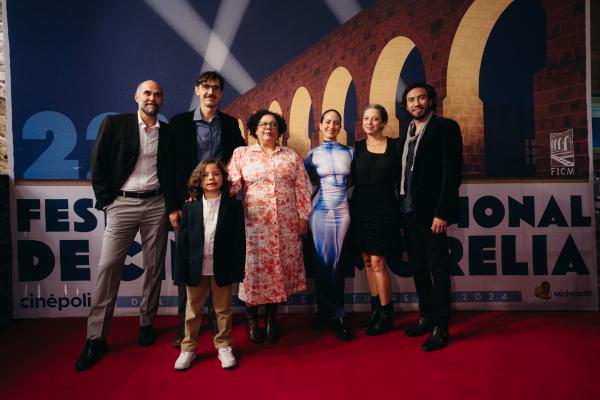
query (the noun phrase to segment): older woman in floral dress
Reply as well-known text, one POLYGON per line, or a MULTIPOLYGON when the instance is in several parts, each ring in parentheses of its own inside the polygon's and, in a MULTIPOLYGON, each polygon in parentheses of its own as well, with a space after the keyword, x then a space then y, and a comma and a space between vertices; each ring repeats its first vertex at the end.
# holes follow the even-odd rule
POLYGON ((309 216, 311 209, 311 183, 304 167, 303 160, 294 150, 278 145, 278 139, 286 130, 286 123, 279 114, 266 110, 261 110, 252 115, 248 122, 250 132, 258 141, 257 145, 236 148, 228 165, 232 194, 243 190, 246 231, 246 254, 245 277, 239 288, 238 297, 246 303, 248 338, 255 343, 263 342, 262 333, 258 326, 258 305, 265 305, 265 332, 267 340, 275 344, 279 339, 280 335, 275 318, 278 304, 286 301, 289 296, 306 288, 301 236, 307 233, 309 216))

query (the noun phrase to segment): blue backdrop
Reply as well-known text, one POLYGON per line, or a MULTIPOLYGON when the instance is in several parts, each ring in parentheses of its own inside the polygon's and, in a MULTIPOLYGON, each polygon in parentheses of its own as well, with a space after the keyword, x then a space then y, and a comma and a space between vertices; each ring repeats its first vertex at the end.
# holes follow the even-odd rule
POLYGON ((197 46, 206 45, 211 30, 217 31, 233 56, 224 61, 227 65, 239 64, 248 77, 244 82, 226 85, 223 106, 296 56, 343 23, 348 18, 370 4, 373 0, 345 1, 306 0, 290 2, 259 0, 210 1, 160 0, 49 1, 29 0, 8 0, 6 5, 10 48, 10 69, 14 163, 14 178, 19 179, 88 179, 90 154, 100 121, 107 112, 129 112, 134 110, 133 96, 136 84, 145 79, 155 79, 163 85, 166 97, 162 112, 165 118, 190 108, 195 77, 203 67, 210 68, 197 46), (346 3, 345 15, 336 14, 335 3, 346 3))

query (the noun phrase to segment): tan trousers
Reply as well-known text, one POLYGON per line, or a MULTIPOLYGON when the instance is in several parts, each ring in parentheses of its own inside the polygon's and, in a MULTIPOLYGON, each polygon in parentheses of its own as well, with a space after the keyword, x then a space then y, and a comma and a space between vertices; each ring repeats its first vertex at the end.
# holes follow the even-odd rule
POLYGON ((187 298, 185 321, 185 337, 181 344, 182 351, 191 352, 197 350, 199 333, 201 324, 202 314, 207 298, 209 290, 209 284, 212 295, 212 300, 216 316, 218 331, 213 339, 215 348, 219 348, 231 346, 233 341, 231 336, 232 326, 232 286, 219 287, 216 282, 213 276, 203 276, 200 281, 199 285, 196 287, 187 286, 187 298))

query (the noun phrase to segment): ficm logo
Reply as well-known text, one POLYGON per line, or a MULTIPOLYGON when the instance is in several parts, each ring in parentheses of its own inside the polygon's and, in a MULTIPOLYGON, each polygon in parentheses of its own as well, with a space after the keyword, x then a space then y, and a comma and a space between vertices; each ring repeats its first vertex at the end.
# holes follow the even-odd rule
POLYGON ((550 171, 552 176, 575 175, 575 169, 574 145, 573 138, 573 129, 569 129, 562 132, 550 132, 550 142, 551 160, 550 171))
POLYGON ((535 297, 537 297, 547 301, 552 297, 550 291, 551 287, 548 281, 544 281, 539 285, 541 286, 536 287, 534 293, 535 297))

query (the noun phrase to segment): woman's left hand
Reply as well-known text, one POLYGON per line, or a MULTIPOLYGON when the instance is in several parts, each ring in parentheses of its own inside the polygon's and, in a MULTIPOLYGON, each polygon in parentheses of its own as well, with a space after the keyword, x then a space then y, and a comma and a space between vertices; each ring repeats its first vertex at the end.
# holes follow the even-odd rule
POLYGON ((299 227, 299 232, 300 236, 305 236, 308 232, 308 220, 300 218, 298 223, 299 227))

